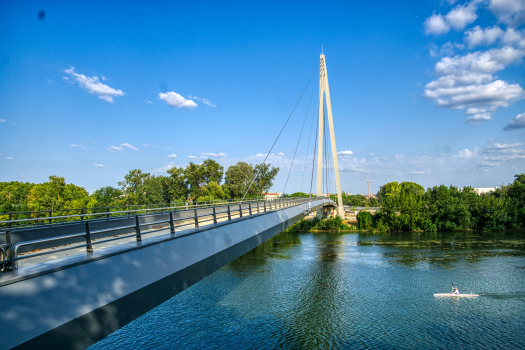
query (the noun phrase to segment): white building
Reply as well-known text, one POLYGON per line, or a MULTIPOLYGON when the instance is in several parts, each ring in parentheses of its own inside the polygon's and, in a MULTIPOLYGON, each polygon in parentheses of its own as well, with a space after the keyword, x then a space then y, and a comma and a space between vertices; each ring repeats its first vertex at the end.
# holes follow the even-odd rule
POLYGON ((479 195, 492 192, 495 192, 497 188, 495 187, 491 187, 487 188, 474 188, 475 192, 479 195))
POLYGON ((282 192, 270 193, 269 194, 268 192, 263 194, 266 200, 275 200, 276 198, 280 198, 282 196, 282 192))

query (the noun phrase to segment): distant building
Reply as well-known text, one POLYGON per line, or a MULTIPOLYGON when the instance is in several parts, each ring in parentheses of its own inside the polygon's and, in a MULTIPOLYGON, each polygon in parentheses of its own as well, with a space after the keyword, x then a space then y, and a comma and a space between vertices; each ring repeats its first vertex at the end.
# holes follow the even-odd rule
POLYGON ((346 196, 350 196, 353 194, 350 192, 344 192, 343 190, 343 194, 345 194, 346 196))
POLYGON ((494 192, 497 190, 497 187, 491 187, 487 188, 474 188, 474 191, 479 195, 487 193, 494 192))
POLYGON ((270 193, 269 194, 268 192, 263 194, 266 200, 274 200, 281 197, 282 196, 282 192, 270 193))

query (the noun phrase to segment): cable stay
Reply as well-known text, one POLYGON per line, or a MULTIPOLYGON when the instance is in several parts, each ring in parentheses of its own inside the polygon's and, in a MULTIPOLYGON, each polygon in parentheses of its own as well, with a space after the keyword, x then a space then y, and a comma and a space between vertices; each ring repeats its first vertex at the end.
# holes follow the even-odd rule
POLYGON ((308 107, 306 112, 301 131, 299 137, 294 154, 292 161, 287 178, 283 191, 283 194, 286 193, 286 189, 289 178, 294 162, 297 152, 302 136, 302 135, 307 118, 308 114, 311 104, 314 92, 315 92, 315 82, 314 84, 311 96, 308 107))
MULTIPOLYGON (((297 106, 301 100, 311 81, 315 73, 318 69, 318 67, 316 66, 307 84, 301 94, 298 100, 293 109, 275 140, 265 158, 262 164, 266 164, 265 163, 268 157, 273 149, 275 145, 289 121, 295 110, 297 106)), ((241 200, 241 204, 256 178, 257 174, 254 174, 254 176, 252 180, 246 190, 241 200)))

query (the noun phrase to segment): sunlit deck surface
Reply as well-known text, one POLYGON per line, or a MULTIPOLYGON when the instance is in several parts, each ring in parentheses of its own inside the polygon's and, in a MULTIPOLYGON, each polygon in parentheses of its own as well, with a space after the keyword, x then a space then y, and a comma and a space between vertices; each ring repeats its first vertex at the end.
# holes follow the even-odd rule
MULTIPOLYGON (((260 215, 264 215, 264 213, 259 214, 255 213, 249 217, 246 210, 242 217, 237 214, 231 214, 231 220, 228 220, 227 215, 217 216, 217 225, 211 221, 199 223, 199 228, 195 228, 193 219, 186 219, 182 224, 183 226, 177 228, 174 234, 170 234, 170 227, 161 230, 155 229, 142 231, 142 241, 137 241, 135 235, 124 234, 113 236, 115 237, 128 235, 128 237, 116 240, 96 244, 96 242, 105 240, 108 238, 93 239, 93 253, 87 253, 85 247, 79 247, 24 259, 18 261, 19 268, 14 271, 7 271, 0 274, 0 285, 42 274, 69 266, 76 265, 110 256, 141 247, 159 243, 168 240, 180 238, 195 233, 219 226, 260 215)), ((21 257, 38 252, 52 251, 77 245, 79 244, 68 244, 50 248, 33 250, 19 255, 21 257)))

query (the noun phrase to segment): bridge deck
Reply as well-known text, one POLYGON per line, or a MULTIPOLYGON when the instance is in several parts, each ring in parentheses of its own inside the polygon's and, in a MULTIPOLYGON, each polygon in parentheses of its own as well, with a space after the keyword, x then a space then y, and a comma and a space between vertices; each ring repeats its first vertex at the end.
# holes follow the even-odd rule
MULTIPOLYGON (((87 347, 164 302, 183 290, 300 220, 308 206, 306 201, 282 209, 253 215, 181 231, 171 234, 168 229, 155 236, 148 237, 144 232, 144 239, 95 250, 92 254, 79 254, 28 266, 1 275, 0 290, 0 318, 4 321, 0 333, 0 349, 53 349, 57 348, 82 349, 87 347)), ((329 203, 328 199, 317 199, 311 202, 311 210, 329 203)))

